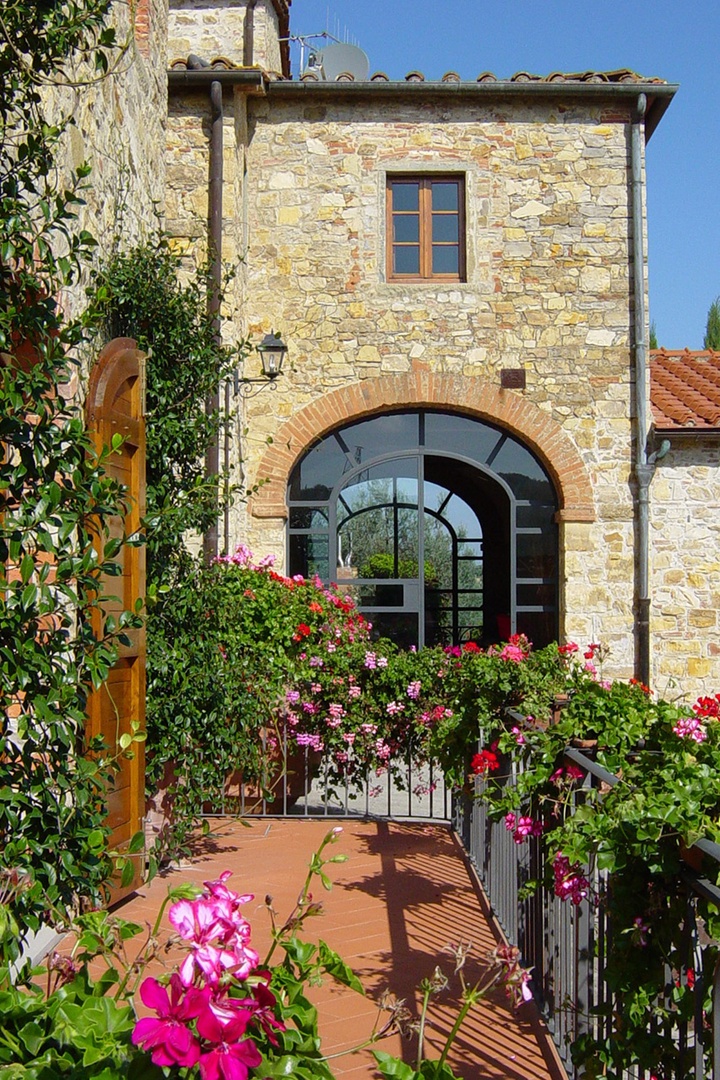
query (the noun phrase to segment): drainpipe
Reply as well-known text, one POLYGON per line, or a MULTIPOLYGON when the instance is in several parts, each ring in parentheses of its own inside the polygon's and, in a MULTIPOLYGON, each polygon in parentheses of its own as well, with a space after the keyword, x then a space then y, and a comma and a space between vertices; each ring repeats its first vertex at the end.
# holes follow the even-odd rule
MULTIPOLYGON (((218 80, 213 80, 210 87, 211 125, 210 145, 208 209, 209 227, 208 234, 210 290, 208 300, 208 310, 211 320, 214 341, 219 348, 222 344, 220 306, 222 279, 222 200, 223 178, 223 98, 222 83, 218 80)), ((204 560, 207 565, 218 555, 218 523, 216 518, 203 537, 204 560)), ((219 438, 217 432, 207 447, 205 461, 207 476, 219 474, 219 438)), ((206 398, 207 413, 218 413, 220 405, 219 385, 206 398)))
POLYGON ((634 323, 634 377, 635 419, 633 435, 634 447, 634 477, 637 491, 635 561, 635 677, 648 686, 650 682, 650 606, 649 583, 649 491, 655 468, 655 454, 648 458, 647 449, 648 434, 647 361, 643 209, 642 144, 647 103, 646 94, 640 94, 637 101, 637 109, 631 125, 631 178, 634 323))
POLYGON ((246 4, 244 21, 243 26, 243 67, 252 67, 254 58, 254 11, 257 4, 257 0, 247 0, 246 4))

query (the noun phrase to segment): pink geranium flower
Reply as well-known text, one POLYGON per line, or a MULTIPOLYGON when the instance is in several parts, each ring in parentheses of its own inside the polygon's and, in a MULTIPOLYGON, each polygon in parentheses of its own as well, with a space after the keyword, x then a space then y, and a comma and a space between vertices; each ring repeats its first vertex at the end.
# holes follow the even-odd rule
POLYGON ((222 931, 224 924, 224 917, 232 917, 232 908, 229 902, 214 898, 210 899, 202 897, 195 900, 181 900, 171 905, 168 914, 169 921, 181 937, 196 944, 201 944, 211 941, 222 931))
POLYGON ((500 659, 517 663, 521 663, 526 659, 526 655, 522 649, 522 648, 514 644, 506 644, 499 654, 500 659))
POLYGON ((232 876, 232 871, 227 870, 222 872, 219 879, 212 881, 206 881, 203 883, 210 896, 219 899, 228 901, 235 910, 239 905, 248 903, 254 899, 254 894, 239 894, 228 888, 226 884, 227 880, 232 876))
POLYGON ((132 1041, 147 1051, 152 1051, 151 1057, 154 1064, 162 1067, 171 1066, 191 1067, 197 1063, 200 1057, 200 1044, 186 1023, 199 1016, 206 1009, 209 991, 195 988, 185 989, 177 973, 170 977, 170 993, 154 978, 146 978, 140 988, 140 995, 144 1004, 157 1013, 157 1018, 147 1017, 138 1021, 132 1033, 132 1041))
MULTIPOLYGON (((278 1041, 274 1032, 287 1030, 285 1024, 275 1016, 276 998, 265 982, 261 982, 252 988, 253 1000, 253 1018, 265 1031, 271 1043, 277 1047, 278 1041)), ((269 972, 262 973, 269 979, 269 972)))
POLYGON ((168 918, 181 937, 190 942, 191 949, 180 967, 179 975, 184 986, 192 985, 197 970, 211 986, 217 985, 224 973, 231 973, 240 978, 245 978, 259 964, 259 954, 248 945, 251 931, 250 925, 237 911, 238 904, 246 902, 249 895, 241 896, 226 888, 225 881, 228 874, 208 886, 219 894, 191 901, 182 900, 171 906, 168 918))

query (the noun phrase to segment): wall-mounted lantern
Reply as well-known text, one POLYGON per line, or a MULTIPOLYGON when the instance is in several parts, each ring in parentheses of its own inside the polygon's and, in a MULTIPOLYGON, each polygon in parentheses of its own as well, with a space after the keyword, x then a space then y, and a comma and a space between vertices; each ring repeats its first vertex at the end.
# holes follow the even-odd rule
POLYGON ((256 395, 265 387, 276 388, 276 380, 282 373, 282 366, 288 351, 287 347, 278 334, 268 332, 255 350, 260 354, 263 375, 255 378, 243 378, 236 371, 234 388, 236 394, 239 393, 246 398, 256 395))

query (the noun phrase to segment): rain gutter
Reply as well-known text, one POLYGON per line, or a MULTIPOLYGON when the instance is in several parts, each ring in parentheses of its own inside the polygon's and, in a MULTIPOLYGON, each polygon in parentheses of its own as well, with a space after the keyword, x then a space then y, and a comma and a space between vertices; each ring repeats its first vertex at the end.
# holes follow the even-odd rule
POLYGON ((647 96, 642 92, 637 99, 631 127, 632 292, 634 311, 633 356, 634 362, 633 469, 636 489, 634 578, 635 658, 635 677, 645 685, 650 685, 650 606, 649 583, 649 490, 655 470, 655 454, 648 456, 649 415, 648 384, 648 354, 646 328, 644 223, 643 204, 643 167, 642 148, 644 121, 647 109, 647 96))
POLYGON ((257 0, 246 0, 243 28, 243 65, 248 68, 253 64, 254 46, 254 11, 257 4, 257 0))
MULTIPOLYGON (((210 84, 210 101, 211 123, 209 159, 208 220, 209 293, 208 298, 208 311, 211 321, 213 341, 219 349, 222 344, 222 334, 220 309, 222 286, 222 210, 223 178, 223 88, 221 82, 215 78, 210 84)), ((218 554, 218 523, 216 517, 203 536, 204 561, 208 566, 218 554)), ((217 430, 206 448, 205 467, 207 477, 219 475, 219 436, 217 430)), ((219 387, 217 383, 206 399, 206 411, 208 415, 219 413, 220 403, 219 387)))

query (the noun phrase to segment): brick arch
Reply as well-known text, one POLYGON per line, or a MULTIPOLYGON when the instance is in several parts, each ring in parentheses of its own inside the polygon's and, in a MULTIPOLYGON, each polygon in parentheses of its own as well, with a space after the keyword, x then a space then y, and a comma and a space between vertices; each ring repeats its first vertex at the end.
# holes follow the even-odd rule
POLYGON ((331 392, 303 408, 282 426, 260 461, 256 478, 263 483, 251 502, 250 511, 254 518, 287 518, 286 487, 292 469, 303 454, 329 432, 348 423, 398 409, 442 409, 490 422, 508 430, 536 453, 554 482, 559 501, 559 520, 574 522, 595 521, 591 482, 586 468, 573 443, 549 414, 516 392, 501 389, 486 380, 458 375, 435 373, 418 368, 406 374, 364 380, 331 392))

